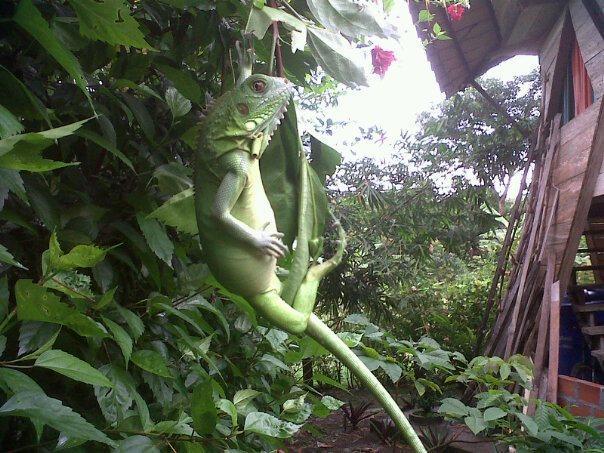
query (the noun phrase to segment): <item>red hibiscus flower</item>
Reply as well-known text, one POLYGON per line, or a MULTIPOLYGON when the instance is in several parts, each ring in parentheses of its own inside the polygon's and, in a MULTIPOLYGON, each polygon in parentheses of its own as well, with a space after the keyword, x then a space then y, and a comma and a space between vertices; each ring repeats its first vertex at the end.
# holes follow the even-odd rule
POLYGON ((446 7, 446 9, 452 21, 459 21, 463 17, 465 10, 465 8, 460 4, 452 4, 446 7))
POLYGON ((385 50, 378 46, 375 46, 371 51, 373 70, 374 68, 374 73, 378 74, 383 77, 391 64, 396 58, 393 51, 385 50))

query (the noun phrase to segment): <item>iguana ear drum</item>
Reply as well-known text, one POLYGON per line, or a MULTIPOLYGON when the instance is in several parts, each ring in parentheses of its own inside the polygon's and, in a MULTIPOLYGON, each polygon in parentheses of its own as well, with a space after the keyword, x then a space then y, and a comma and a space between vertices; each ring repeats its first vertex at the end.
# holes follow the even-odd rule
POLYGON ((236 105, 237 110, 243 115, 248 115, 249 113, 249 107, 247 104, 243 103, 240 103, 236 105))

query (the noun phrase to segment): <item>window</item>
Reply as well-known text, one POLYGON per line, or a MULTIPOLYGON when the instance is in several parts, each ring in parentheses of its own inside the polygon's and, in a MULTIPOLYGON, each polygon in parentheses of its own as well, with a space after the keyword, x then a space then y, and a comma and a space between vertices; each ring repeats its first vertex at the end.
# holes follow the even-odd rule
POLYGON ((573 33, 572 40, 572 44, 568 61, 562 92, 561 112, 562 114, 562 124, 565 124, 581 113, 594 102, 594 95, 590 79, 585 67, 578 43, 573 33))

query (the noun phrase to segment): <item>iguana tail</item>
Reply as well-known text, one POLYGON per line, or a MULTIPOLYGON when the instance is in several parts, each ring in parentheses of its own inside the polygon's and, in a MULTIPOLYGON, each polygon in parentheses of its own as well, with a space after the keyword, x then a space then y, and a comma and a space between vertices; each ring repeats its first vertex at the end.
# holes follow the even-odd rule
POLYGON ((329 351, 341 361, 372 393, 403 434, 409 445, 418 453, 426 453, 426 450, 409 422, 398 405, 389 393, 380 382, 346 344, 326 325, 315 315, 311 313, 308 323, 306 333, 329 351))

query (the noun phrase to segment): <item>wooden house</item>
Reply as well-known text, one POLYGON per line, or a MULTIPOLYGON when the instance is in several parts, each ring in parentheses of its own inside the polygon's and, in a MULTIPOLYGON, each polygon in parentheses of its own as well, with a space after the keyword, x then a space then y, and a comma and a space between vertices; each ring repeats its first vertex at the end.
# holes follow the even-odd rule
MULTIPOLYGON (((452 39, 434 42, 425 50, 441 88, 449 97, 471 85, 481 92, 494 108, 508 115, 496 101, 497 93, 486 93, 475 79, 495 65, 515 55, 530 54, 539 56, 543 93, 540 122, 536 130, 524 132, 531 145, 518 196, 510 215, 511 219, 485 309, 484 338, 481 348, 484 354, 506 357, 519 353, 530 356, 535 362, 535 384, 532 395, 565 405, 576 414, 604 417, 604 250, 604 18, 604 0, 471 0, 471 7, 460 20, 453 21, 444 9, 432 7, 437 20, 452 39), (495 323, 487 326, 486 320, 494 311, 495 323)), ((415 18, 426 3, 410 1, 408 6, 415 18)), ((417 23, 418 34, 424 39, 430 36, 422 23, 417 23)))

